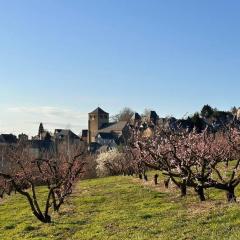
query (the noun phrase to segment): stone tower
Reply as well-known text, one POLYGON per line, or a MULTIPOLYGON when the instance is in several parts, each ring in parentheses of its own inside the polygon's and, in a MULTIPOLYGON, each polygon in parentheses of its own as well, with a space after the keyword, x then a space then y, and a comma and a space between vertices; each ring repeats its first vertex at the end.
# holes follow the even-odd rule
POLYGON ((105 112, 105 111, 98 107, 97 109, 96 109, 92 112, 87 115, 89 115, 88 126, 88 143, 90 143, 95 142, 95 138, 98 132, 104 125, 109 123, 109 113, 105 112))

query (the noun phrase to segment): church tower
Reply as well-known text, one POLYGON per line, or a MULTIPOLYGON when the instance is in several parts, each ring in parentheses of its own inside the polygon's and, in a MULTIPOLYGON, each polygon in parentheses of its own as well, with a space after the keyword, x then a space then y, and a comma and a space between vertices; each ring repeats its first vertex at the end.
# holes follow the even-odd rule
POLYGON ((96 109, 92 112, 87 115, 89 115, 88 124, 88 143, 96 142, 95 141, 95 139, 98 132, 104 125, 109 123, 109 113, 105 112, 105 111, 98 107, 97 109, 96 109))

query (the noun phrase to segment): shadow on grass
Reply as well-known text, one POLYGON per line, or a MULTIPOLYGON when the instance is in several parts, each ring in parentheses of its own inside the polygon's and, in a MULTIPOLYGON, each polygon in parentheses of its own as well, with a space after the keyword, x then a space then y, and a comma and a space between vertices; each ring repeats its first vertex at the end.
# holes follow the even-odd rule
POLYGON ((156 192, 153 190, 152 190, 154 193, 153 198, 167 198, 165 197, 170 195, 167 193, 160 192, 156 192))

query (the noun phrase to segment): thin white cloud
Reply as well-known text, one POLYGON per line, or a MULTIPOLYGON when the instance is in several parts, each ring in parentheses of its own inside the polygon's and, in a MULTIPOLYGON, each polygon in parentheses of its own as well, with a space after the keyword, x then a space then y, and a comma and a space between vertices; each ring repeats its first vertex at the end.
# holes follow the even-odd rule
POLYGON ((86 118, 87 114, 88 113, 83 113, 69 109, 60 108, 48 106, 41 106, 39 107, 10 107, 9 106, 8 111, 15 113, 28 114, 35 114, 47 116, 65 117, 82 118, 86 118))
POLYGON ((73 109, 56 107, 48 106, 14 106, 10 107, 6 107, 5 109, 2 109, 3 117, 0 123, 0 132, 9 132, 18 133, 25 132, 32 136, 36 134, 38 127, 39 123, 42 122, 44 123, 44 127, 50 131, 52 131, 56 128, 69 128, 76 132, 76 133, 80 133, 82 128, 83 129, 87 127, 88 117, 88 113, 84 113, 73 109))

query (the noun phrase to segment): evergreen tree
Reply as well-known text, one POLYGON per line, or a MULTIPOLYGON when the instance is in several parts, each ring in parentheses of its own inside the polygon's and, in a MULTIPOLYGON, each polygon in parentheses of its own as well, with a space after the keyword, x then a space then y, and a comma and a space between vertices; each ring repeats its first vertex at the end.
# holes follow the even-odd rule
POLYGON ((212 107, 209 105, 204 105, 201 111, 201 116, 204 118, 209 118, 213 115, 214 111, 212 107))
POLYGON ((44 130, 43 124, 41 123, 40 122, 38 134, 39 137, 43 134, 44 130))

